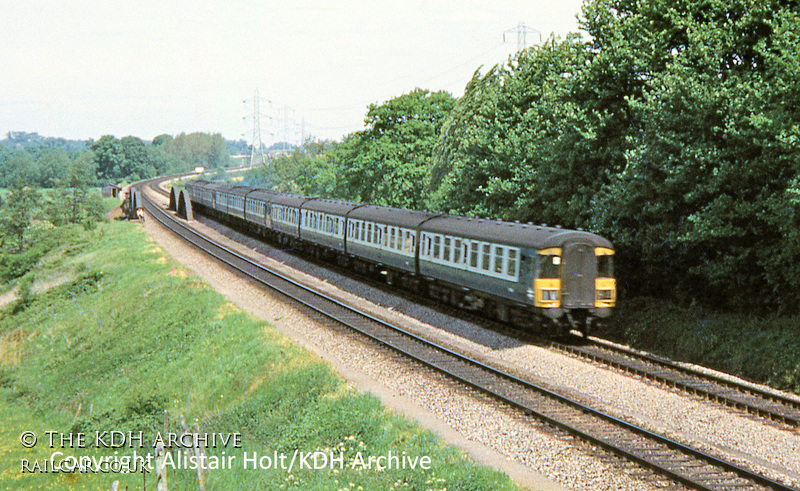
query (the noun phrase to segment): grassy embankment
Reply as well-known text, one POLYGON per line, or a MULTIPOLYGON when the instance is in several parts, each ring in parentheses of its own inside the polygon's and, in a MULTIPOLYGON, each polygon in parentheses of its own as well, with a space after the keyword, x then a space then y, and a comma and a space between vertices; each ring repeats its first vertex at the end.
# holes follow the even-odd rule
MULTIPOLYGON (((241 448, 209 448, 209 455, 235 456, 230 469, 212 470, 208 477, 209 489, 515 489, 505 474, 474 464, 459 451, 442 445, 433 434, 382 408, 377 398, 352 391, 325 362, 292 344, 274 328, 242 312, 166 256, 133 222, 100 223, 93 231, 72 227, 30 272, 40 278, 66 277, 68 281, 39 294, 33 293, 0 309, 0 488, 108 489, 114 479, 121 482, 120 489, 155 489, 155 474, 22 473, 22 459, 42 465, 57 451, 56 462, 71 456, 126 456, 150 454, 155 431, 180 432, 180 415, 191 425, 197 422, 202 432, 241 433, 241 448), (299 460, 291 471, 243 469, 244 453, 274 456, 274 452, 287 454, 286 466, 296 450, 344 453, 344 469, 298 470, 299 460), (391 454, 431 458, 431 470, 349 468, 358 453, 365 459, 391 454), (95 431, 144 432, 144 447, 109 449, 95 447, 95 431), (46 431, 86 435, 86 448, 65 448, 58 436, 51 449, 46 431), (34 431, 39 441, 32 449, 22 446, 21 434, 34 431)), ((197 489, 196 471, 169 470, 169 489, 197 489)))
POLYGON ((608 327, 599 334, 609 338, 619 340, 640 349, 664 355, 674 359, 710 367, 784 390, 800 393, 800 317, 749 317, 738 314, 711 312, 696 306, 683 307, 670 302, 645 298, 633 298, 622 303, 608 327))

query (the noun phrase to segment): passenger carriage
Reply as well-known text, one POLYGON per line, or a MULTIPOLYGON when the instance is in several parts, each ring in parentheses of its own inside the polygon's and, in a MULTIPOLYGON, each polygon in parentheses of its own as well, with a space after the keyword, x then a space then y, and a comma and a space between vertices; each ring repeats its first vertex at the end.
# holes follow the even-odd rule
POLYGON ((226 218, 255 226, 260 233, 277 237, 279 241, 314 253, 318 257, 335 255, 341 264, 351 263, 358 272, 382 273, 390 284, 398 280, 407 288, 421 289, 435 298, 463 308, 482 311, 506 321, 524 323, 530 320, 531 310, 557 323, 561 328, 576 327, 586 332, 594 321, 609 316, 616 300, 616 287, 612 268, 613 246, 608 240, 588 232, 549 227, 456 216, 284 194, 266 190, 197 181, 186 185, 192 200, 226 218))
POLYGON ((417 275, 416 254, 419 226, 438 214, 371 205, 362 205, 352 210, 348 216, 347 250, 348 254, 370 261, 378 265, 417 275))

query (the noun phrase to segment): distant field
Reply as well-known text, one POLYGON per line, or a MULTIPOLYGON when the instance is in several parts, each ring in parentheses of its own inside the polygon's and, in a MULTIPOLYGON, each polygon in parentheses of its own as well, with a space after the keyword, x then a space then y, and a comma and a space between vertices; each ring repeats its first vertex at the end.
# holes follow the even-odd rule
MULTIPOLYGON (((327 364, 291 343, 274 328, 242 312, 166 256, 135 223, 112 220, 89 230, 76 226, 64 242, 44 256, 30 275, 36 276, 31 296, 0 308, 0 489, 109 489, 113 480, 120 480, 120 489, 155 489, 155 474, 38 472, 51 462, 70 465, 70 458, 120 459, 151 455, 155 434, 181 432, 181 417, 204 433, 239 434, 241 446, 208 448, 209 455, 227 458, 232 467, 212 470, 208 476, 208 489, 386 489, 479 490, 516 489, 504 474, 474 464, 459 451, 442 445, 434 435, 387 411, 376 398, 351 390, 327 364), (263 469, 244 468, 245 455, 292 457, 295 451, 344 456, 345 468, 311 470, 263 469), (430 469, 352 469, 353 459, 390 454, 430 458, 430 469), (116 449, 96 448, 98 431, 101 445, 110 443, 108 431, 130 436, 142 433, 142 441, 116 449), (34 286, 45 278, 61 278, 63 282, 43 292, 34 286)), ((175 469, 168 471, 169 489, 197 489, 196 470, 175 469)))

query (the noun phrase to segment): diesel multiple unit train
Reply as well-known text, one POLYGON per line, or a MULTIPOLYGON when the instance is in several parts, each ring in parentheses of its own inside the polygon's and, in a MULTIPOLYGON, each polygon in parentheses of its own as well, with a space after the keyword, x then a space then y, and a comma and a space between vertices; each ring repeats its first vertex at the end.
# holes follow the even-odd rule
POLYGON ((586 334, 594 323, 609 316, 616 300, 616 285, 613 276, 613 247, 609 241, 592 233, 560 228, 465 217, 287 194, 261 189, 195 180, 186 184, 193 210, 221 219, 278 243, 286 248, 298 250, 339 264, 359 273, 383 277, 385 281, 461 308, 480 312, 503 321, 525 326, 537 323, 562 333, 572 327, 586 334))

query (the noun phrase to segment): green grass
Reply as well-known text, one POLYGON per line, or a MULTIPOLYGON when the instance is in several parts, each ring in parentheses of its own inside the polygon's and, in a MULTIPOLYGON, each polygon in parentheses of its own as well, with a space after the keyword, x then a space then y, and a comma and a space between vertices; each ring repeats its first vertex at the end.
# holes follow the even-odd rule
POLYGON ((708 311, 698 306, 680 306, 670 302, 648 298, 633 298, 622 303, 610 324, 601 334, 628 343, 637 348, 661 354, 677 360, 700 364, 755 381, 768 384, 780 389, 800 393, 800 317, 752 317, 708 311))
MULTIPOLYGON (((116 221, 101 224, 91 231, 76 227, 62 244, 44 256, 30 274, 73 274, 74 280, 0 309, 0 489, 108 489, 113 479, 121 482, 120 489, 155 489, 154 474, 22 473, 21 459, 45 461, 55 450, 76 456, 114 456, 114 450, 93 448, 95 431, 143 432, 148 447, 158 431, 180 432, 180 416, 203 432, 241 434, 241 448, 209 448, 209 454, 234 456, 234 468, 210 471, 208 489, 424 489, 473 490, 516 489, 506 476, 492 469, 476 466, 458 450, 444 445, 431 433, 384 409, 376 398, 353 391, 321 359, 293 345, 273 327, 245 314, 171 260, 134 224, 116 221), (275 470, 243 469, 243 455, 285 453, 290 460, 295 450, 332 452, 344 456, 345 468, 275 470), (431 458, 431 469, 352 469, 349 465, 354 458, 389 454, 431 458), (44 431, 88 435, 85 448, 50 448, 44 431), (34 448, 25 448, 20 442, 21 433, 32 430, 40 439, 34 448)), ((197 489, 195 471, 172 470, 169 474, 170 489, 197 489)), ((148 452, 151 448, 117 448, 117 456, 148 452)))

